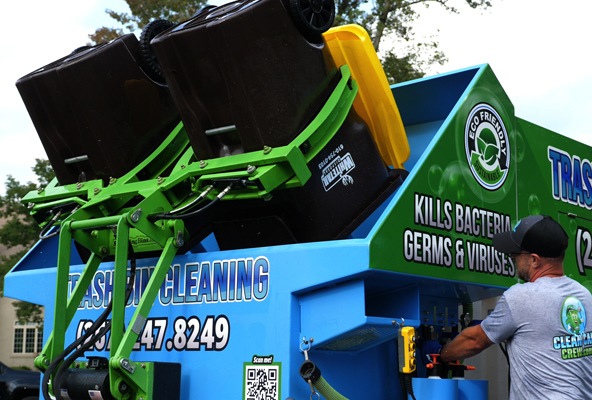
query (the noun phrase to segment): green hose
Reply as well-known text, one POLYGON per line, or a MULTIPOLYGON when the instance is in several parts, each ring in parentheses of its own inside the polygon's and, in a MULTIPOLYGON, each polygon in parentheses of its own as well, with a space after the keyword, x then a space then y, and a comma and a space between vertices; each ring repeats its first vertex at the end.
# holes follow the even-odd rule
POLYGON ((326 380, 321 376, 314 385, 315 389, 327 400, 349 400, 340 394, 326 382, 326 380))

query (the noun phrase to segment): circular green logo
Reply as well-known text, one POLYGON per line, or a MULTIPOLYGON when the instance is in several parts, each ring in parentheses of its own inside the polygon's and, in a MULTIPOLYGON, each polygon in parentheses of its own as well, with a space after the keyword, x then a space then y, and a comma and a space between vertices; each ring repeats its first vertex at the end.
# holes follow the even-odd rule
POLYGON ((510 160, 510 150, 508 136, 504 123, 498 112, 490 104, 480 103, 473 107, 468 116, 465 127, 465 150, 470 169, 474 177, 481 186, 490 191, 499 189, 505 181, 509 172, 510 160))

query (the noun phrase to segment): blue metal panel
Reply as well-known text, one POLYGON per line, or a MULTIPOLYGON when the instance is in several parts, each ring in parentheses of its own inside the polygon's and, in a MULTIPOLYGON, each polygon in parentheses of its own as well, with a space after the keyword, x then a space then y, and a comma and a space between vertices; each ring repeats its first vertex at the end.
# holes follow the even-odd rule
MULTIPOLYGON (((298 400, 310 398, 310 388, 297 374, 304 357, 300 350, 303 335, 317 339, 308 355, 320 367, 326 380, 343 395, 353 399, 376 398, 404 398, 399 380, 396 342, 392 340, 401 324, 418 327, 422 322, 420 301, 432 301, 428 297, 443 299, 441 304, 431 304, 439 315, 442 307, 452 309, 459 297, 484 298, 499 294, 481 286, 370 269, 369 244, 378 226, 383 222, 405 191, 405 183, 347 240, 228 251, 220 251, 212 235, 189 253, 175 258, 138 341, 138 349, 132 352, 131 360, 178 362, 182 364, 182 397, 195 400, 214 398, 232 399, 245 398, 252 371, 267 370, 268 386, 277 383, 277 400, 292 397, 298 400)), ((394 87, 393 91, 406 124, 413 153, 406 166, 411 170, 424 161, 431 144, 473 78, 482 66, 394 87), (444 93, 440 97, 432 96, 429 106, 417 104, 418 93, 444 93)), ((47 322, 53 320, 54 311, 57 237, 40 243, 6 277, 6 295, 45 305, 47 322)), ((66 342, 72 342, 101 314, 112 296, 113 263, 103 263, 96 275, 66 335, 66 342)), ((136 286, 126 313, 129 322, 157 260, 142 259, 137 262, 136 286)), ((70 283, 75 283, 84 266, 74 251, 70 283)), ((99 342, 96 349, 86 355, 107 356, 107 342, 99 342)), ((437 398, 457 384, 451 381, 432 383, 446 386, 437 398)))
MULTIPOLYGON (((458 400, 458 380, 446 379, 437 379, 413 378, 413 390, 416 398, 424 400, 458 400)), ((411 395, 407 398, 411 400, 411 395)))

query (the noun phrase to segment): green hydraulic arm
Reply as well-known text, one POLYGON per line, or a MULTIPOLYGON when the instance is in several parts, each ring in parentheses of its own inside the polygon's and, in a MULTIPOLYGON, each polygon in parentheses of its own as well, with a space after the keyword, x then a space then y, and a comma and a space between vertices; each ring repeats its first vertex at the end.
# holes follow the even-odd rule
MULTIPOLYGON (((65 337, 66 332, 102 260, 106 257, 114 257, 114 276, 111 318, 111 345, 108 362, 110 390, 113 397, 119 399, 149 400, 154 379, 154 363, 131 361, 130 356, 174 257, 190 236, 182 219, 160 219, 155 216, 178 211, 188 206, 194 207, 195 196, 211 201, 269 197, 273 191, 305 185, 311 174, 308 164, 338 131, 350 110, 359 89, 346 64, 339 69, 340 79, 332 94, 315 119, 288 145, 275 148, 265 147, 258 151, 209 160, 197 160, 181 122, 155 152, 142 163, 124 176, 111 179, 106 187, 101 179, 61 187, 55 179, 46 187, 30 193, 23 199, 42 228, 42 238, 59 234, 55 309, 52 332, 35 364, 40 370, 49 372, 46 382, 53 381, 66 349, 65 337), (129 250, 135 253, 159 251, 160 255, 158 262, 131 320, 126 327, 125 316, 129 250), (78 281, 68 297, 71 249, 73 241, 85 247, 91 254, 78 281), (129 237, 144 237, 142 246, 132 245, 129 237), (242 182, 231 187, 227 182, 242 182), (49 233, 52 226, 57 232, 49 233)), ((60 399, 59 392, 48 383, 49 390, 60 399)))

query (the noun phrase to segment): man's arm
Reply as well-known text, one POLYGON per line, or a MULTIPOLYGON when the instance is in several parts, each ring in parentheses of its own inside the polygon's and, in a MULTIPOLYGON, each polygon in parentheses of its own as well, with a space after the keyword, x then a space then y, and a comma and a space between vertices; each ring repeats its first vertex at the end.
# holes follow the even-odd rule
POLYGON ((466 328, 451 342, 442 347, 440 360, 444 363, 446 363, 470 357, 479 353, 493 344, 479 324, 475 326, 466 328))

